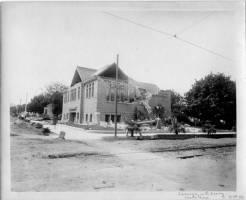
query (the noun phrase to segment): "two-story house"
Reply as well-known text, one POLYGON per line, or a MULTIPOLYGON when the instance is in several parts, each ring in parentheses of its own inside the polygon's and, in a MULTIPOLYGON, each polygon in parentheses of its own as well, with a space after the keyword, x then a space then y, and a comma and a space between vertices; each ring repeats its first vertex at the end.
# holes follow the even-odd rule
MULTIPOLYGON (((115 113, 115 86, 116 64, 114 63, 98 70, 82 67, 77 67, 74 74, 70 88, 63 93, 63 102, 62 121, 67 122, 71 122, 81 124, 87 123, 92 124, 97 124, 101 121, 107 122, 111 120, 114 121, 115 113)), ((150 101, 151 107, 159 104, 163 105, 169 116, 171 112, 170 92, 166 91, 160 91, 156 85, 148 83, 138 82, 129 77, 118 67, 118 93, 117 97, 118 105, 118 113, 117 120, 118 122, 133 118, 134 111, 135 107, 144 110, 144 105, 140 104, 137 100, 141 94, 142 90, 146 91, 149 95, 153 97, 150 101)))

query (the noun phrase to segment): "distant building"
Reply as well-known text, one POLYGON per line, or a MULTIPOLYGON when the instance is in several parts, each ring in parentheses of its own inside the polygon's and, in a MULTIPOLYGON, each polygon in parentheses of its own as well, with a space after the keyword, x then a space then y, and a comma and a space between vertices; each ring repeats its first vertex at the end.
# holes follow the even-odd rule
MULTIPOLYGON (((97 124, 101 121, 114 121, 115 107, 115 84, 116 64, 113 63, 98 70, 82 67, 77 67, 74 74, 70 87, 63 95, 63 100, 62 121, 82 124, 86 123, 93 124, 97 124)), ((148 110, 148 106, 153 107, 160 104, 164 106, 166 113, 166 117, 171 115, 171 95, 170 91, 166 91, 160 90, 155 84, 138 82, 129 77, 118 67, 118 112, 117 121, 120 122, 128 119, 132 119, 134 115, 134 111, 135 107, 144 111, 148 110), (148 101, 141 99, 145 94, 148 101)))
POLYGON ((52 110, 52 104, 48 104, 45 108, 44 106, 44 110, 43 115, 49 117, 51 119, 53 119, 53 115, 54 117, 52 110))

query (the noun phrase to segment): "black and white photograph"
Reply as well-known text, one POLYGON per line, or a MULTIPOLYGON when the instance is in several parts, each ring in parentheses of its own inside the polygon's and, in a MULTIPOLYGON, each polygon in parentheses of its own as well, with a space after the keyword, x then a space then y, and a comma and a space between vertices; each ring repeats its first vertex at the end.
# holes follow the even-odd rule
POLYGON ((90 199, 88 194, 97 195, 97 199, 133 199, 135 194, 141 194, 143 199, 163 199, 169 192, 177 194, 169 199, 217 199, 244 200, 243 166, 245 166, 243 150, 242 111, 243 98, 241 82, 246 80, 244 68, 245 1, 225 1, 131 1, 25 2, 1 2, 1 83, 2 175, 2 199, 30 199, 57 194, 56 199, 64 199, 67 193, 90 199), (207 192, 200 196, 195 196, 196 192, 207 192), (25 193, 32 196, 24 197, 25 193))

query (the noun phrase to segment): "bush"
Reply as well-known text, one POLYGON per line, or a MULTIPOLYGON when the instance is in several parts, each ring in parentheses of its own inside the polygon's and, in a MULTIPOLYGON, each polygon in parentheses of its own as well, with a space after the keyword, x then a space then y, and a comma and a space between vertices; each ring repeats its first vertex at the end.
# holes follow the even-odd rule
POLYGON ((39 123, 38 123, 34 126, 39 129, 44 127, 43 126, 43 125, 39 123))
POLYGON ((50 117, 48 115, 44 115, 43 118, 43 120, 50 120, 50 117))
POLYGON ((30 119, 26 119, 25 117, 24 121, 29 123, 30 121, 30 119))
POLYGON ((49 136, 50 130, 49 128, 43 128, 42 133, 44 134, 42 135, 49 136))
POLYGON ((216 133, 215 125, 212 125, 212 124, 208 122, 206 123, 202 126, 202 132, 207 132, 208 134, 215 133, 216 133))

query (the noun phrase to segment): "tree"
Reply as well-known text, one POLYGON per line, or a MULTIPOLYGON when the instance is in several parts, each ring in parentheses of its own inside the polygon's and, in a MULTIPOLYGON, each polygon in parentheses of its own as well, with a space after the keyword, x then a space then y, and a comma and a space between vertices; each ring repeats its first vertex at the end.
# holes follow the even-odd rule
POLYGON ((148 118, 148 114, 147 113, 142 111, 136 107, 134 109, 134 120, 143 120, 147 118, 148 118))
POLYGON ((43 94, 38 94, 40 95, 34 96, 31 100, 31 101, 27 106, 27 111, 29 112, 33 112, 41 114, 43 113, 44 107, 50 103, 50 100, 48 96, 43 94))
POLYGON ((47 86, 46 85, 46 89, 45 93, 49 95, 51 95, 58 92, 61 93, 62 93, 69 88, 65 85, 59 82, 56 82, 51 84, 47 86))
POLYGON ((16 116, 20 113, 25 111, 25 104, 19 105, 21 104, 17 105, 11 105, 10 108, 10 113, 12 116, 16 116))
POLYGON ((189 120, 186 112, 187 108, 186 102, 185 98, 178 93, 174 91, 171 91, 171 106, 172 116, 176 118, 179 121, 185 122, 189 123, 190 121, 189 120))
POLYGON ((213 74, 212 73, 195 82, 192 87, 185 95, 189 116, 200 119, 202 121, 210 121, 219 127, 230 128, 235 125, 236 121, 236 86, 235 82, 231 80, 229 76, 225 76, 223 73, 213 74))
POLYGON ((58 115, 62 113, 63 94, 63 93, 68 87, 61 83, 57 82, 55 83, 53 83, 47 86, 45 92, 34 97, 28 105, 27 109, 28 109, 29 112, 34 112, 42 114, 45 106, 46 106, 51 103, 52 105, 52 110, 53 114, 57 117, 58 115))
POLYGON ((155 117, 157 117, 161 119, 162 120, 164 120, 165 114, 165 109, 162 105, 158 105, 154 107, 152 111, 155 117))
POLYGON ((62 112, 63 98, 63 92, 68 89, 68 87, 61 83, 57 82, 56 83, 50 84, 50 85, 46 87, 46 95, 50 98, 50 102, 52 105, 52 111, 55 117, 57 118, 59 114, 63 113, 62 112))

